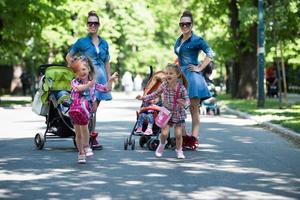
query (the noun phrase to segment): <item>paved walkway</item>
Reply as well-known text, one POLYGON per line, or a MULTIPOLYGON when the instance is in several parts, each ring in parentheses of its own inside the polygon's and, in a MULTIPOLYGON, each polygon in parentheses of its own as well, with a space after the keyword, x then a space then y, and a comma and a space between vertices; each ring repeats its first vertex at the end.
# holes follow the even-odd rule
MULTIPOLYGON (((186 160, 176 160, 174 151, 167 149, 162 158, 155 158, 154 152, 139 146, 139 138, 136 137, 136 149, 124 151, 123 146, 123 141, 130 133, 136 120, 135 112, 140 105, 140 101, 134 99, 135 94, 113 93, 114 101, 102 102, 97 117, 97 129, 100 133, 100 139, 105 148, 101 151, 95 151, 94 157, 88 160, 86 165, 77 165, 77 153, 71 138, 56 140, 48 139, 43 150, 36 150, 33 140, 36 133, 45 131, 45 118, 34 114, 30 107, 0 108, 0 149, 2 153, 0 159, 0 199, 19 199, 26 200, 55 199, 65 200, 74 199, 111 200, 138 199, 195 200, 202 199, 219 200, 223 199, 298 200, 300 193, 300 165, 299 148, 278 135, 257 126, 252 120, 242 119, 224 112, 219 116, 206 115, 201 117, 200 138, 200 148, 195 151, 185 151, 186 160)), ((187 119, 187 127, 191 128, 191 118, 187 119)))

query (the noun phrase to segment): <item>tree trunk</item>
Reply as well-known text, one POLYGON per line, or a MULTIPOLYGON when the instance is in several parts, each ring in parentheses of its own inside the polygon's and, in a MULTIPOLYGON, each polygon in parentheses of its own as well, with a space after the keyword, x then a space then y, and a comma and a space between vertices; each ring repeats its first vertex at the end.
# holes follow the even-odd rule
POLYGON ((257 35, 256 33, 257 29, 257 25, 255 24, 248 29, 249 34, 247 39, 243 40, 248 42, 243 42, 240 37, 241 34, 239 16, 239 10, 237 0, 231 0, 229 4, 232 34, 232 41, 235 42, 235 47, 236 53, 233 59, 232 70, 232 74, 228 77, 231 77, 230 83, 231 82, 229 91, 231 92, 231 96, 237 98, 251 98, 256 97, 257 87, 257 61, 255 48, 257 35))
MULTIPOLYGON (((240 38, 239 29, 240 24, 239 19, 239 11, 237 5, 237 1, 235 0, 231 0, 229 4, 230 16, 231 21, 230 23, 232 31, 232 40, 233 42, 238 42, 240 38)), ((238 89, 237 84, 237 83, 239 79, 239 67, 238 56, 234 56, 232 62, 232 68, 231 73, 233 73, 229 75, 230 80, 229 81, 230 84, 229 85, 230 89, 229 90, 232 97, 236 97, 238 89)), ((239 46, 238 43, 236 43, 235 48, 235 49, 237 53, 236 55, 238 55, 239 50, 239 46)))
MULTIPOLYGON (((238 87, 237 93, 236 96, 238 98, 256 98, 257 88, 257 60, 255 48, 256 43, 257 39, 257 25, 255 24, 250 28, 249 32, 249 36, 248 39, 249 43, 246 51, 240 51, 239 62, 239 78, 237 83, 238 87), (249 49, 249 44, 251 45, 249 49)), ((242 43, 239 47, 243 50, 244 46, 242 43)))

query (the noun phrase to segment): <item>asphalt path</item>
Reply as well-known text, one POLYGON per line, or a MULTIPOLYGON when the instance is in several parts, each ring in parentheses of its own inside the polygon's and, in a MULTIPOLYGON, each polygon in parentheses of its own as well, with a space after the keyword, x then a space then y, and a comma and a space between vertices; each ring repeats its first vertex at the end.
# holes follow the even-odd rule
MULTIPOLYGON (((123 150, 123 139, 129 136, 136 119, 136 110, 140 107, 140 102, 134 99, 135 94, 114 93, 114 101, 102 102, 98 113, 97 126, 104 149, 100 151, 95 151, 94 158, 88 159, 87 164, 77 164, 77 153, 71 138, 47 141, 43 150, 37 150, 33 140, 36 133, 45 131, 45 119, 33 113, 29 107, 0 108, 0 199, 69 199, 191 199, 281 199, 285 200, 300 199, 300 148, 295 144, 276 134, 257 126, 256 122, 246 119, 240 119, 221 110, 221 116, 201 116, 200 147, 195 151, 185 151, 186 160, 176 160, 174 150, 167 149, 162 158, 156 158, 153 151, 139 147, 138 142, 139 137, 135 137, 136 141, 136 150, 123 150)), ((191 126, 191 121, 188 117, 187 128, 191 126)))

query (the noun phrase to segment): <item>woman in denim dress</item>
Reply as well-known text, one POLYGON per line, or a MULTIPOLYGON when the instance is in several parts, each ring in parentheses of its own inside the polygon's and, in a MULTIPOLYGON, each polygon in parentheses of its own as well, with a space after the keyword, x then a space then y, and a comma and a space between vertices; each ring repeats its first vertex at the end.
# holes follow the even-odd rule
POLYGON ((192 29, 193 25, 193 17, 191 11, 184 11, 180 18, 179 24, 182 34, 176 41, 174 48, 175 53, 178 57, 178 61, 180 66, 183 73, 186 77, 189 83, 188 88, 188 94, 191 102, 190 106, 190 110, 192 119, 192 137, 195 145, 198 145, 198 137, 200 125, 199 106, 201 100, 204 100, 210 97, 210 93, 208 89, 207 85, 201 71, 209 64, 213 56, 213 52, 204 39, 200 37, 193 33, 192 29), (206 55, 203 61, 201 62, 198 61, 198 56, 202 50, 206 55))
MULTIPOLYGON (((96 71, 96 79, 97 83, 105 85, 111 76, 109 60, 110 59, 109 50, 109 46, 107 42, 97 34, 100 25, 99 18, 95 11, 90 11, 88 14, 87 20, 88 36, 80 38, 73 44, 68 53, 66 57, 68 64, 72 63, 75 55, 78 54, 85 56, 92 60, 94 66, 96 71)), ((95 131, 96 117, 96 112, 101 100, 111 100, 112 98, 111 92, 105 93, 97 91, 95 94, 96 96, 96 102, 97 102, 95 110, 93 131, 91 133, 92 143, 92 147, 96 149, 102 149, 102 146, 98 143, 96 139, 98 135, 95 131)))

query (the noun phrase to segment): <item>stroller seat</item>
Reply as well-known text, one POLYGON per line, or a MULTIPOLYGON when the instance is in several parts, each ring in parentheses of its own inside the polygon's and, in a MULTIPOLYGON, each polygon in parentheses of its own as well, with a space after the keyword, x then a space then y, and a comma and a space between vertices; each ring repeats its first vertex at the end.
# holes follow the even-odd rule
MULTIPOLYGON (((157 106, 144 106, 143 103, 138 111, 136 111, 137 120, 131 132, 130 136, 125 138, 124 143, 124 150, 127 150, 129 145, 133 151, 135 148, 135 141, 134 136, 140 136, 139 143, 141 148, 142 147, 146 144, 147 144, 148 149, 152 150, 156 149, 159 143, 158 137, 161 130, 154 122, 152 129, 153 133, 152 135, 146 135, 142 133, 138 133, 136 132, 138 121, 139 116, 140 114, 145 112, 152 111, 154 112, 154 119, 157 115, 159 110, 159 105, 161 104, 157 104, 157 106)), ((165 72, 161 71, 159 71, 153 74, 153 70, 151 66, 150 67, 150 73, 149 80, 147 77, 147 84, 145 85, 143 94, 146 95, 151 93, 155 91, 160 86, 163 81, 165 77, 165 72)), ((145 120, 142 126, 142 131, 145 132, 147 128, 148 124, 147 120, 145 120)))

